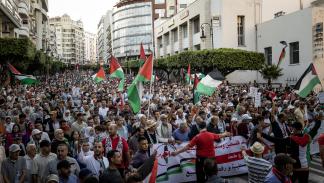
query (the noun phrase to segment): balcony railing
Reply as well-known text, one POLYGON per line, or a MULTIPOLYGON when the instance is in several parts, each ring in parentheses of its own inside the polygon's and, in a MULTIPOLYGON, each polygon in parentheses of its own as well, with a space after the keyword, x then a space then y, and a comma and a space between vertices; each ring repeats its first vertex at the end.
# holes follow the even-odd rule
POLYGON ((27 17, 29 14, 29 3, 25 0, 20 0, 18 6, 18 13, 24 17, 27 17))
POLYGON ((18 7, 14 0, 0 0, 0 8, 4 13, 12 22, 16 27, 20 27, 21 25, 21 18, 19 16, 18 11, 18 7))

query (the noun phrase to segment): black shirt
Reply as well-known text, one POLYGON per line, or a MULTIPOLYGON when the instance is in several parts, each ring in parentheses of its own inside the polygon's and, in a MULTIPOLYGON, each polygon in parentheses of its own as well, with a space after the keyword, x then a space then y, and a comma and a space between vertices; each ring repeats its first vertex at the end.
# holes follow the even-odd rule
POLYGON ((124 182, 122 177, 118 169, 113 169, 107 168, 104 172, 99 178, 99 183, 122 183, 124 182))

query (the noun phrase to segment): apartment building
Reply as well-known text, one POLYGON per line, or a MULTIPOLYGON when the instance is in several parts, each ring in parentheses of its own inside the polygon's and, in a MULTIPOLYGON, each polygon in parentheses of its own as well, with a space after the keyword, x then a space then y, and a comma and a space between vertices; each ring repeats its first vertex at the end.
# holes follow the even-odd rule
POLYGON ((100 20, 98 24, 97 31, 97 43, 96 41, 97 49, 97 61, 98 63, 103 61, 105 64, 108 60, 112 52, 112 40, 111 36, 112 24, 112 11, 108 10, 106 13, 100 20))
POLYGON ((95 64, 96 62, 96 34, 94 34, 89 32, 85 32, 85 60, 85 64, 95 64))
POLYGON ((75 64, 85 64, 84 54, 84 44, 85 38, 83 24, 81 20, 76 21, 71 19, 69 15, 65 14, 63 16, 59 17, 54 17, 49 19, 49 25, 55 32, 55 39, 57 51, 58 56, 66 63, 75 64))

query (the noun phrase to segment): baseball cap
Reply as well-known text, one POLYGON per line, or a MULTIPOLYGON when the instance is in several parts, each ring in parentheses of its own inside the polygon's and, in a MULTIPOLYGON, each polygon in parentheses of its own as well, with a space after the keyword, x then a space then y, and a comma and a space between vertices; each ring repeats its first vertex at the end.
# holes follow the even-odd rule
POLYGON ((243 114, 245 115, 242 115, 242 120, 252 120, 252 117, 247 114, 243 114))
POLYGON ((52 181, 53 181, 58 183, 59 181, 59 177, 55 174, 50 174, 47 178, 47 182, 52 181))
POLYGON ((21 150, 20 146, 16 144, 12 144, 9 148, 9 152, 16 152, 21 150))
POLYGON ((34 136, 34 135, 42 133, 43 132, 38 129, 33 129, 32 132, 32 136, 34 136))

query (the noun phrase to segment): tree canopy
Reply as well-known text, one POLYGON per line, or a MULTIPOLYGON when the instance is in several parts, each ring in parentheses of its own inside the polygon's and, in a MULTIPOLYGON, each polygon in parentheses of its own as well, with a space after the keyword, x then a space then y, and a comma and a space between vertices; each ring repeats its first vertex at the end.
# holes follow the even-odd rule
MULTIPOLYGON (((190 51, 182 52, 178 54, 163 58, 155 59, 154 67, 158 69, 167 70, 173 70, 182 68, 186 68, 190 64, 192 69, 197 70, 201 70, 207 72, 211 71, 215 67, 219 70, 224 74, 227 74, 235 70, 257 70, 261 69, 264 63, 264 54, 260 53, 253 52, 236 49, 228 49, 223 48, 221 49, 190 51)), ((141 65, 139 60, 135 60, 124 63, 124 67, 131 68, 137 68, 141 65)))

